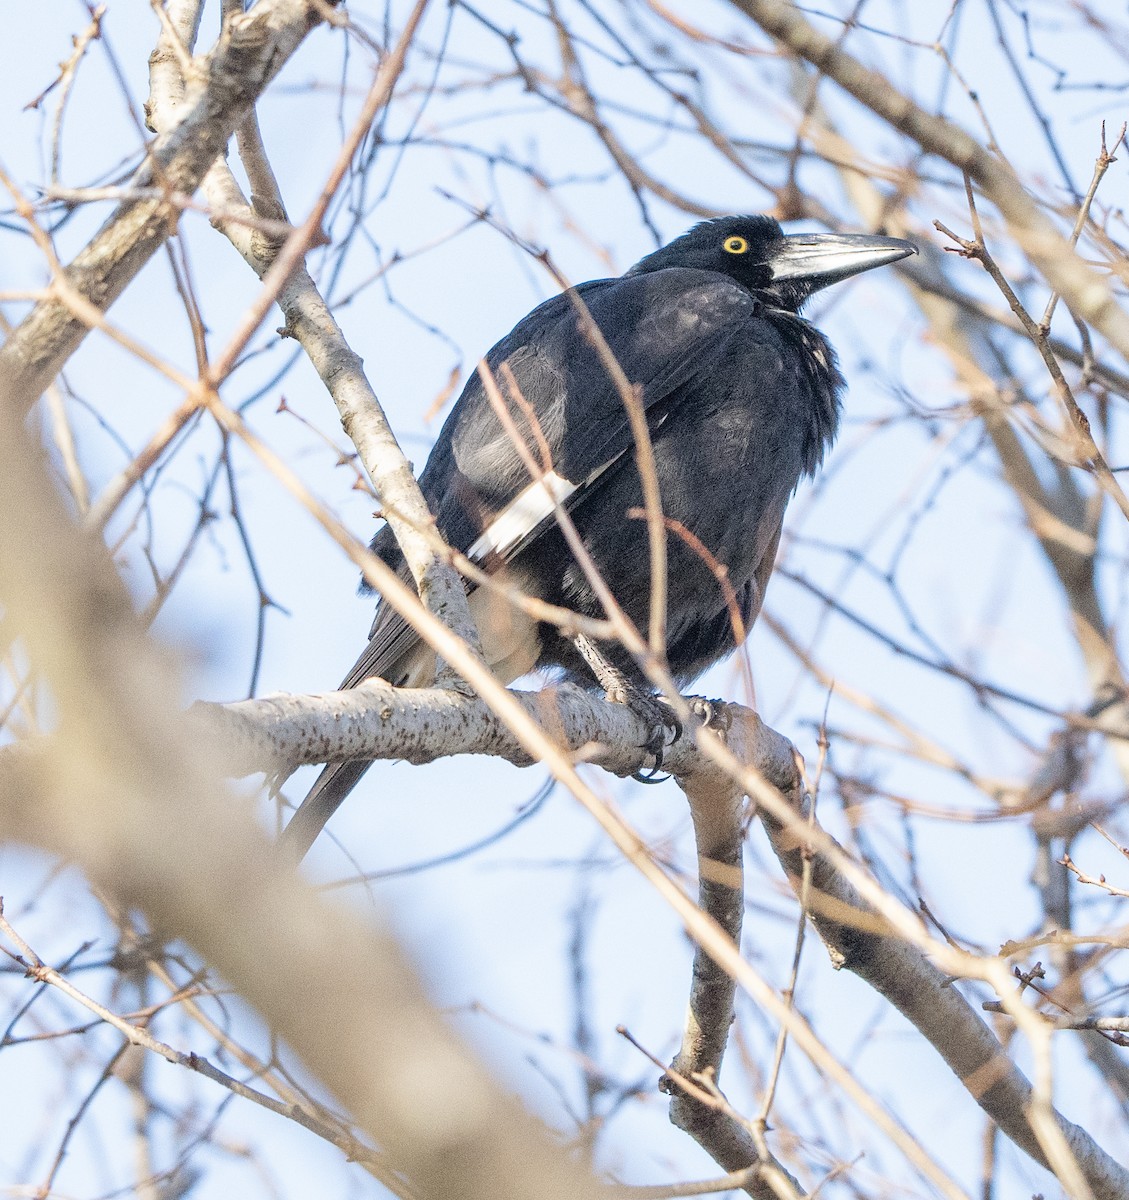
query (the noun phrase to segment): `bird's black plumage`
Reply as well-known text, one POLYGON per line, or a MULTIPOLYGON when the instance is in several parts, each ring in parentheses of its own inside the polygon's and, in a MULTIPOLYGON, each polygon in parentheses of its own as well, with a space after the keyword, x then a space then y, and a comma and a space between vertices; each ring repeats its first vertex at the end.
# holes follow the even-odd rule
MULTIPOLYGON (((621 394, 578 315, 579 302, 592 318, 624 373, 640 390, 652 441, 663 515, 699 541, 726 570, 748 628, 759 611, 777 548, 785 507, 800 478, 815 471, 836 433, 843 382, 827 339, 798 314, 804 300, 824 285, 915 252, 909 242, 858 235, 784 235, 776 222, 764 216, 734 216, 705 222, 640 261, 620 278, 591 281, 538 306, 489 352, 487 360, 531 449, 541 457, 521 404, 529 405, 551 457, 553 491, 569 511, 586 548, 623 609, 641 628, 647 625, 651 585, 646 523, 626 515, 644 504, 631 430, 621 394)), ((440 530, 451 545, 545 600, 596 618, 604 614, 589 582, 566 547, 543 483, 534 483, 477 374, 468 382, 439 435, 419 482, 440 530)), ((683 536, 668 536, 667 659, 674 678, 684 685, 734 648, 733 623, 717 575, 683 536)), ((488 662, 504 683, 538 666, 555 666, 589 686, 594 677, 574 644, 551 625, 538 625, 491 600, 485 588, 471 597, 488 662)), ((425 684, 434 661, 400 617, 381 604, 365 651, 342 686, 376 675, 396 684, 425 684)), ((293 850, 303 852, 369 764, 347 763, 327 766, 285 832, 293 850)), ((388 526, 377 534, 372 547, 391 567, 403 571, 402 555, 388 526)), ((610 664, 630 679, 642 676, 621 646, 600 646, 610 664)))

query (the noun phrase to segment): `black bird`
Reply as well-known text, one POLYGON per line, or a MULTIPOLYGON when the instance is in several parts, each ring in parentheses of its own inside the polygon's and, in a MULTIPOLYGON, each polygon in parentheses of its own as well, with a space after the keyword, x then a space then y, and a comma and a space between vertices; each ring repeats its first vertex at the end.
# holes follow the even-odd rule
MULTIPOLYGON (((586 548, 626 614, 645 630, 652 586, 646 522, 626 515, 645 504, 624 401, 579 315, 586 308, 628 379, 639 388, 652 441, 663 514, 691 533, 728 572, 747 630, 760 610, 778 545, 785 506, 802 476, 814 473, 836 433, 843 380, 828 340, 798 314, 808 297, 829 284, 916 253, 909 241, 868 235, 786 234, 767 216, 730 216, 703 222, 616 278, 589 281, 538 306, 487 354, 487 362, 503 392, 512 371, 508 405, 536 460, 540 449, 520 406, 528 404, 551 454, 551 472, 534 482, 477 374, 469 380, 440 433, 419 483, 447 543, 536 597, 592 617, 605 615, 588 579, 567 550, 548 491, 568 510, 586 548)), ((632 657, 618 646, 567 639, 552 625, 539 624, 480 588, 469 596, 487 661, 501 682, 508 683, 537 667, 557 667, 581 685, 601 684, 629 702, 650 692, 632 657)), ((670 671, 681 687, 736 647, 730 612, 717 578, 687 539, 672 532, 667 539, 668 572, 667 655, 670 671)), ((347 688, 375 675, 401 686, 425 686, 433 676, 435 658, 390 606, 379 604, 367 647, 341 686, 347 688)), ((283 834, 296 858, 303 854, 370 763, 359 761, 326 766, 283 834)), ((403 573, 403 558, 388 526, 372 541, 374 552, 403 573)))

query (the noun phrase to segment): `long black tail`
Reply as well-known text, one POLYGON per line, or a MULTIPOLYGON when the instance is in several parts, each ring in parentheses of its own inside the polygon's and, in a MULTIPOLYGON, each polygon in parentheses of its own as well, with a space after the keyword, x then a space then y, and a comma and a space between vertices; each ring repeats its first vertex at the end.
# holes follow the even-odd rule
MULTIPOLYGON (((301 861, 323 828, 372 764, 370 759, 327 764, 279 837, 279 851, 296 863, 301 861)), ((341 690, 353 687, 376 675, 400 687, 410 681, 410 661, 420 641, 412 629, 391 607, 381 604, 377 610, 366 647, 340 685, 341 690)))
POLYGON ((297 863, 302 860, 323 828, 363 775, 372 764, 368 759, 327 764, 281 834, 278 843, 280 852, 297 863))

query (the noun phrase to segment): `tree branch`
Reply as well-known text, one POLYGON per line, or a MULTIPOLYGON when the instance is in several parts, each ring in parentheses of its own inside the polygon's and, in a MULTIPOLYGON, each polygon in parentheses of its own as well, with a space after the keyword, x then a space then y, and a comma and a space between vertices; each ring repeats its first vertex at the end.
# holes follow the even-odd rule
POLYGON ((164 656, 147 641, 103 546, 70 524, 17 414, 0 406, 0 513, 19 513, 0 539, 0 594, 7 618, 50 687, 62 744, 38 772, 22 774, 23 789, 0 791, 1 822, 10 835, 76 862, 123 905, 139 907, 163 936, 184 938, 227 978, 409 1177, 422 1197, 576 1199, 601 1194, 597 1186, 559 1151, 520 1106, 502 1093, 429 1004, 391 934, 326 901, 279 861, 254 821, 216 787, 205 742, 189 739, 171 700, 179 688, 164 656), (238 906, 221 900, 238 894, 238 906))
MULTIPOLYGON (((975 1100, 1015 1144, 1045 1167, 1048 1159, 1028 1117, 1034 1097, 1031 1084, 1009 1059, 994 1034, 935 964, 865 899, 838 867, 844 852, 809 815, 791 745, 747 709, 728 704, 729 751, 750 769, 736 786, 731 771, 683 737, 670 749, 666 763, 692 799, 710 931, 698 926, 691 1023, 674 1069, 686 1074, 720 1066, 733 988, 720 977, 728 975, 750 988, 746 965, 727 948, 733 946, 710 917, 731 935, 740 928, 733 911, 733 842, 741 792, 756 796, 775 852, 799 892, 805 854, 811 854, 811 918, 837 966, 850 969, 898 1008, 936 1048, 975 1100)), ((279 697, 197 709, 214 722, 237 724, 243 765, 268 770, 284 734, 299 737, 301 761, 320 761, 320 752, 333 740, 345 757, 376 757, 377 745, 389 756, 421 761, 465 750, 498 753, 517 764, 531 760, 483 702, 431 691, 401 691, 373 680, 354 692, 325 697, 279 697), (313 724, 287 725, 290 712, 313 724)), ((584 756, 624 775, 637 766, 642 725, 627 711, 570 688, 554 692, 510 695, 552 732, 553 742, 573 750, 599 745, 584 756)), ((754 1141, 743 1127, 725 1114, 693 1112, 676 1101, 673 1119, 699 1139, 728 1171, 761 1161, 754 1141)), ((1055 1122, 1098 1200, 1129 1197, 1129 1176, 1083 1130, 1055 1114, 1055 1122)), ((750 1187, 765 1187, 760 1176, 750 1187)))
POLYGON ((840 47, 839 42, 816 29, 790 0, 730 0, 785 48, 813 65, 871 111, 927 151, 942 158, 973 179, 1003 215, 1014 237, 1075 316, 1096 329, 1129 361, 1129 315, 1119 306, 1107 281, 1081 260, 1055 225, 1031 197, 1014 171, 957 125, 920 107, 879 72, 868 68, 840 47))
MULTIPOLYGON (((201 67, 202 82, 180 123, 152 145, 130 184, 143 192, 122 201, 96 235, 65 270, 66 283, 103 312, 111 306, 154 253, 175 232, 181 211, 170 193, 191 195, 252 105, 312 29, 323 20, 326 6, 338 0, 261 0, 250 11, 227 24, 214 50, 201 67)), ((84 339, 90 327, 57 292, 38 302, 0 348, 0 405, 26 413, 84 339)))

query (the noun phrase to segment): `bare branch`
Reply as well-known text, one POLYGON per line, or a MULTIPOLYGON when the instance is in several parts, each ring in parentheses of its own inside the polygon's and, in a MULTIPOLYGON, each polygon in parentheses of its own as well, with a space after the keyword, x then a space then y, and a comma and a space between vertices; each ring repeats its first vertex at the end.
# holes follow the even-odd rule
POLYGON ((1011 168, 951 121, 925 111, 878 72, 866 68, 835 41, 817 30, 795 6, 785 0, 730 0, 768 33, 837 83, 852 96, 928 152, 940 156, 965 173, 981 187, 1008 222, 1012 234, 1076 316, 1095 328, 1129 361, 1129 318, 1115 299, 1107 281, 1079 259, 1066 240, 1029 195, 1011 168))
MULTIPOLYGON (((228 25, 202 70, 207 82, 180 123, 154 143, 133 181, 138 188, 156 184, 163 190, 192 193, 251 106, 324 14, 319 0, 262 0, 249 13, 228 25)), ((110 307, 153 254, 175 230, 180 213, 176 206, 161 197, 124 200, 95 237, 66 269, 66 283, 103 312, 110 307)), ((37 400, 84 338, 90 326, 60 294, 39 302, 0 348, 0 405, 24 412, 37 400)))

